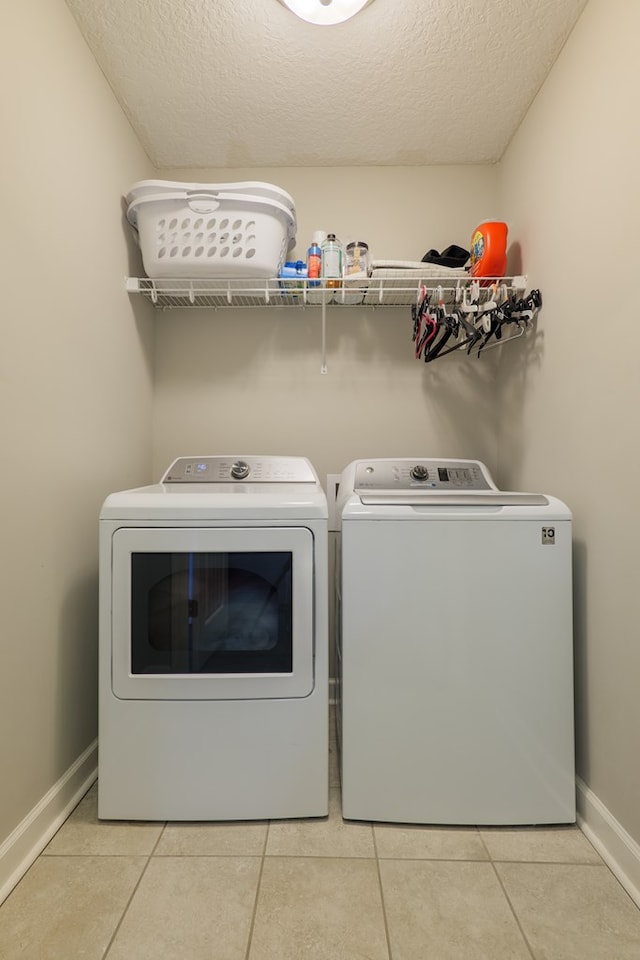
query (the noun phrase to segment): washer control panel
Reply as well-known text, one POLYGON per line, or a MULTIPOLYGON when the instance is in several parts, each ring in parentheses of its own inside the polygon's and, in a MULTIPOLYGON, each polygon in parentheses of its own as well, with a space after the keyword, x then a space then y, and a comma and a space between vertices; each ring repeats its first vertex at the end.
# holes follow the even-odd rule
POLYGON ((168 469, 162 479, 161 483, 229 483, 245 481, 255 483, 315 483, 317 479, 312 467, 306 458, 233 456, 207 456, 177 458, 168 469))
POLYGON ((383 491, 390 494, 394 492, 401 493, 422 491, 427 495, 429 491, 452 492, 459 491, 470 492, 496 489, 486 466, 479 461, 467 460, 407 459, 405 460, 383 460, 361 461, 356 468, 354 491, 359 494, 364 494, 383 491))

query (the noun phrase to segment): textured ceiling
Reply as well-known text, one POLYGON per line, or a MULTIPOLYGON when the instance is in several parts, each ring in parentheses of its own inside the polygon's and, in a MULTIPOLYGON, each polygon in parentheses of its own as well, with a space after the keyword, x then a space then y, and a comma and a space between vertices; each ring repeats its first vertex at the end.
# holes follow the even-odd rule
POLYGON ((302 22, 276 0, 65 0, 152 162, 158 167, 220 167, 398 165, 485 163, 499 160, 585 5, 587 0, 376 0, 353 20, 333 27, 317 27, 302 22))

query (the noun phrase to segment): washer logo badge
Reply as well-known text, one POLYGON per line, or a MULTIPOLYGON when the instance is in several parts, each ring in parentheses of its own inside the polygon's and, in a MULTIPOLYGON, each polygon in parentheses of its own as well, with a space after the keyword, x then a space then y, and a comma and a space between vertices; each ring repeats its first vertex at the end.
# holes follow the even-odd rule
POLYGON ((555 527, 542 527, 542 545, 555 545, 555 527))

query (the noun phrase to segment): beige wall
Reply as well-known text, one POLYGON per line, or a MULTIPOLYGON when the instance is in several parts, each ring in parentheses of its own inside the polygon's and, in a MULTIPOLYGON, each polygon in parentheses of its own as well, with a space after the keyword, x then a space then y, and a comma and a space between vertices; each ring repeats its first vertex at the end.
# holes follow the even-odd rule
MULTIPOLYGON (((158 476, 175 455, 212 452, 285 453, 309 456, 323 479, 358 457, 411 455, 478 456, 492 465, 495 460, 495 364, 491 355, 479 362, 451 356, 425 367, 412 353, 410 308, 376 309, 335 307, 327 310, 328 374, 321 374, 321 313, 319 309, 188 311, 163 312, 156 320, 156 390, 154 404, 154 472, 158 476)), ((323 229, 369 242, 373 258, 419 259, 431 248, 441 250, 453 242, 467 247, 475 225, 488 216, 496 216, 496 167, 437 167, 433 168, 297 169, 161 171, 163 178, 212 182, 265 179, 289 191, 295 199, 298 218, 297 248, 293 256, 304 258, 313 230, 323 229)))
POLYGON ((63 2, 23 0, 0 9, 0 110, 2 129, 0 208, 2 213, 2 349, 0 353, 0 408, 2 476, 2 546, 0 564, 0 845, 96 737, 97 567, 97 517, 102 498, 111 489, 149 480, 150 470, 150 324, 143 308, 134 313, 123 288, 129 266, 118 198, 129 181, 149 175, 150 167, 63 2))
POLYGON ((544 293, 537 340, 530 342, 526 362, 504 352, 501 375, 500 479, 516 487, 545 489, 565 499, 575 514, 575 582, 578 774, 634 839, 640 843, 639 687, 640 665, 637 598, 640 476, 638 343, 640 315, 636 299, 640 194, 638 186, 640 72, 638 66, 640 5, 632 0, 591 0, 504 159, 501 172, 502 201, 521 246, 529 275, 544 293))

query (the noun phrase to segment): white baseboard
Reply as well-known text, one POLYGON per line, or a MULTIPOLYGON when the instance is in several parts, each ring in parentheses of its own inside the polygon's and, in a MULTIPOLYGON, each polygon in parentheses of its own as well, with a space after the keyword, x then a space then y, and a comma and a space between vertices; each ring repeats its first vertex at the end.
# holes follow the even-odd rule
POLYGON ((65 773, 51 788, 0 846, 0 904, 4 901, 42 851, 95 780, 97 776, 97 749, 98 743, 97 738, 77 759, 65 773))
POLYGON ((640 908, 640 846, 628 833, 599 799, 580 778, 576 778, 577 792, 577 822, 581 829, 632 899, 640 908))

